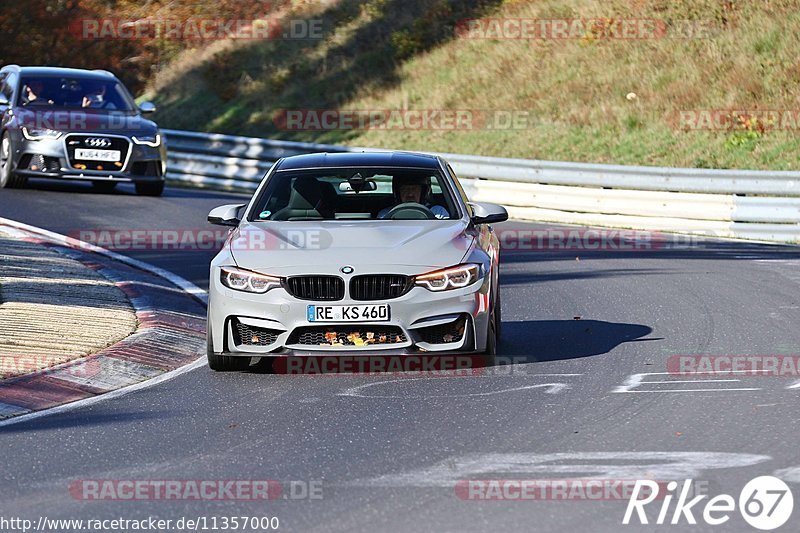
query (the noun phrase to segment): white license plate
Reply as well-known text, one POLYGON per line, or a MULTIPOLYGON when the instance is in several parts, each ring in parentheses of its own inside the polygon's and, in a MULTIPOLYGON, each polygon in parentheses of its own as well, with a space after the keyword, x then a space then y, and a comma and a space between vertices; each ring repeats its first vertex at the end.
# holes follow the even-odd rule
POLYGON ((389 320, 390 314, 390 310, 389 305, 383 304, 378 305, 367 305, 333 306, 307 305, 307 317, 309 322, 364 322, 385 321, 389 320))
POLYGON ((80 160, 109 161, 119 162, 121 158, 121 152, 117 150, 81 149, 75 149, 75 159, 80 160))

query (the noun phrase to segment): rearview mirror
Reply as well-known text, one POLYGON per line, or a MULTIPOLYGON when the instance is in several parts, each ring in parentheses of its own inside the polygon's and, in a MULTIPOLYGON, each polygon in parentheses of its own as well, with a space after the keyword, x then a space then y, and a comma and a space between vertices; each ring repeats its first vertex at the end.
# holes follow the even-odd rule
POLYGON ((246 206, 246 204, 230 204, 226 205, 220 206, 211 210, 208 215, 208 222, 212 224, 226 226, 231 226, 236 227, 242 222, 239 214, 240 210, 246 206))
POLYGON ((482 202, 471 202, 470 205, 473 211, 472 222, 475 224, 489 224, 502 222, 508 220, 508 214, 506 209, 502 206, 497 204, 482 202))
POLYGON ((144 101, 146 102, 142 102, 139 106, 139 110, 144 114, 149 114, 155 112, 157 108, 156 109, 156 105, 149 101, 144 101))
POLYGON ((345 181, 339 183, 339 191, 344 192, 354 192, 375 191, 378 187, 376 182, 372 180, 368 180, 360 183, 352 183, 345 181))

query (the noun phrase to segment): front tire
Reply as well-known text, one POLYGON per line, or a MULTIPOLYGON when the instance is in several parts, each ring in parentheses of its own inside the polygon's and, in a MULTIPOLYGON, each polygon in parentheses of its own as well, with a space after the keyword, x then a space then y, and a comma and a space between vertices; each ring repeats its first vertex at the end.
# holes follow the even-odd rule
POLYGON ((487 326, 487 331, 485 348, 482 355, 485 366, 494 366, 497 352, 498 333, 497 335, 497 316, 493 308, 490 312, 489 320, 487 326))
POLYGON ((498 288, 496 301, 494 306, 495 322, 496 339, 498 344, 500 343, 502 326, 502 310, 500 294, 499 288, 498 288))
POLYGON ((13 186, 12 158, 11 157, 11 145, 9 136, 7 132, 5 132, 0 139, 0 189, 9 186, 13 186))
POLYGON ((165 186, 165 181, 156 181, 154 182, 136 182, 135 187, 137 194, 147 196, 161 196, 164 190, 165 186))

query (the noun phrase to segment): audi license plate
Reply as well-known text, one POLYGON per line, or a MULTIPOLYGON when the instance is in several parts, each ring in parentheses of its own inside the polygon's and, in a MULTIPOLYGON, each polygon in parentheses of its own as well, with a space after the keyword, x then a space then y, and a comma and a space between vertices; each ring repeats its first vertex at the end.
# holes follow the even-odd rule
POLYGON ((365 305, 335 306, 307 305, 307 317, 309 322, 363 322, 386 321, 390 319, 390 310, 389 305, 383 304, 378 305, 365 305))
POLYGON ((121 158, 121 152, 117 150, 87 149, 75 149, 75 159, 80 160, 109 161, 118 162, 121 158))

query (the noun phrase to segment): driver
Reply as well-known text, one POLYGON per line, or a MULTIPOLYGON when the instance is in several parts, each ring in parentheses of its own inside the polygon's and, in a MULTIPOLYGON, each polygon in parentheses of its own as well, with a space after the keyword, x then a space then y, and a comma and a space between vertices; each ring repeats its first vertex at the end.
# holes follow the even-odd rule
POLYGON ((392 189, 396 204, 382 209, 378 214, 379 219, 385 218, 390 211, 398 205, 411 202, 420 204, 428 208, 437 219, 449 219, 449 213, 446 208, 440 205, 432 205, 430 201, 431 187, 431 181, 429 177, 425 176, 397 176, 392 181, 392 189))
MULTIPOLYGON (((42 94, 44 90, 44 85, 42 81, 34 79, 27 82, 24 87, 22 97, 24 101, 24 105, 38 100, 43 101, 42 94)), ((49 99, 45 101, 49 104, 53 104, 53 101, 49 99)))

